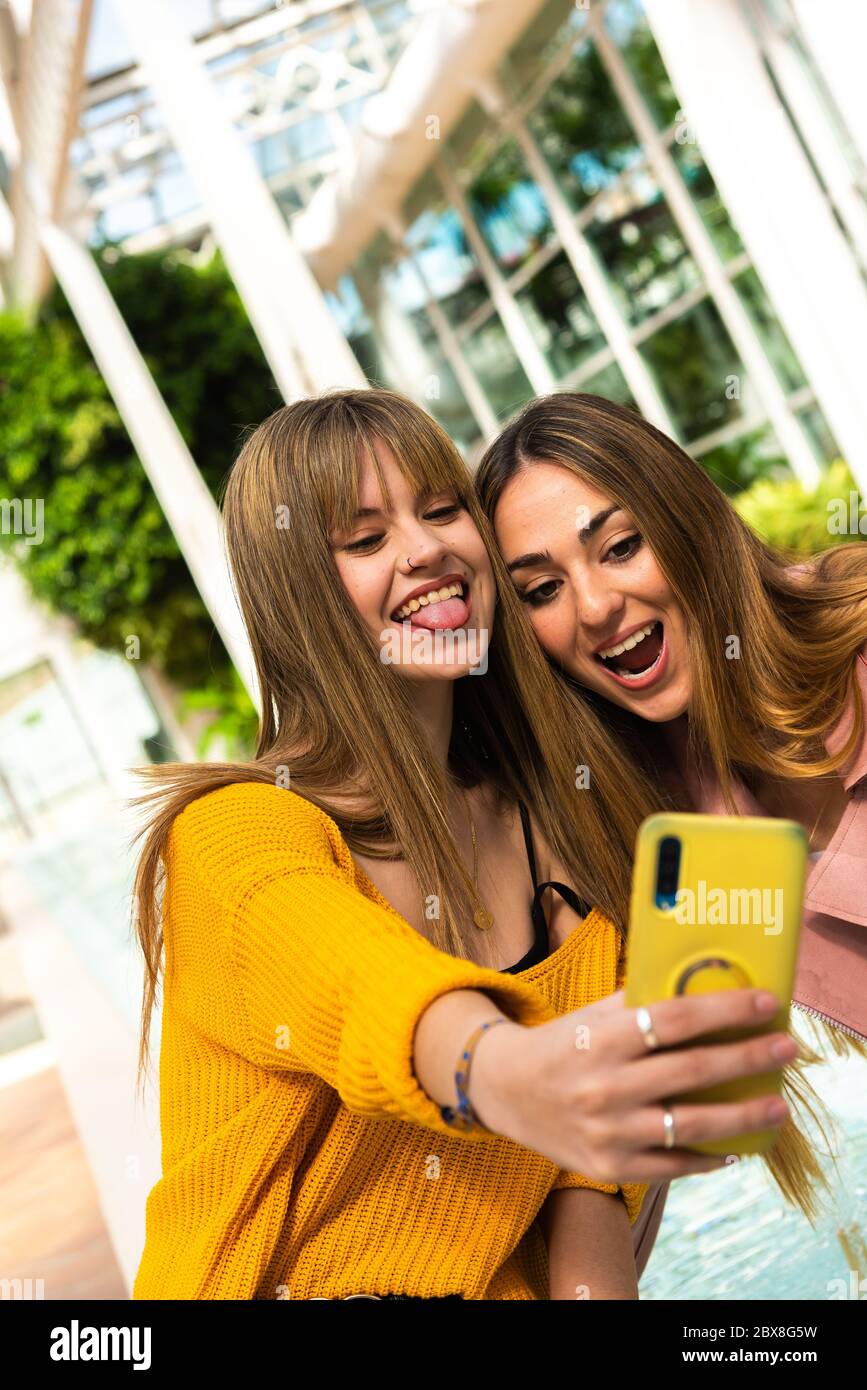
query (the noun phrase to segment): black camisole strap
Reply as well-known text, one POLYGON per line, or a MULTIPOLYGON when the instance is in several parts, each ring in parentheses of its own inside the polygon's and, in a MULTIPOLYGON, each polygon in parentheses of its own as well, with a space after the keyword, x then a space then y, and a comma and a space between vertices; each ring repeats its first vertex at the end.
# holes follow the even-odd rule
POLYGON ((580 900, 574 890, 564 884, 554 881, 537 882, 537 870, 528 811, 524 803, 518 802, 534 891, 531 913, 534 930, 534 944, 524 957, 514 965, 505 968, 506 974, 522 971, 545 959, 549 953, 548 931, 541 899, 542 893, 549 887, 560 893, 578 915, 584 918, 591 911, 590 906, 580 900))

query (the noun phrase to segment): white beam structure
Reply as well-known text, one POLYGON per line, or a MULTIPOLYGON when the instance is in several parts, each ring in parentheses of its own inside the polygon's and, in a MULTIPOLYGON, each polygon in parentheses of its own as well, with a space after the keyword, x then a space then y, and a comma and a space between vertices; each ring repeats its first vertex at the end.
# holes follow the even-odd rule
POLYGON ((346 159, 337 173, 321 185, 293 225, 297 241, 322 286, 331 287, 393 213, 397 213, 411 187, 437 156, 440 144, 470 104, 479 81, 493 72, 545 0, 447 0, 425 12, 415 33, 401 55, 384 90, 366 102, 352 158, 346 159))
POLYGON ((208 611, 255 705, 260 708, 253 658, 234 593, 224 549, 218 509, 98 269, 88 251, 71 234, 47 222, 39 229, 42 245, 108 387, 208 611))
MULTIPOLYGON (((49 276, 40 245, 38 226, 41 217, 52 219, 57 215, 67 175, 67 157, 91 11, 91 0, 40 0, 32 9, 29 32, 6 24, 4 70, 14 63, 16 81, 9 103, 17 128, 19 165, 10 191, 15 240, 8 275, 13 301, 28 311, 34 310, 48 286, 49 276)), ((16 24, 23 25, 26 16, 20 12, 16 24)))
POLYGON ((854 256, 829 207, 800 142, 766 72, 758 44, 739 5, 718 0, 645 0, 645 9, 662 56, 706 162, 841 449, 862 491, 867 492, 867 402, 863 374, 864 345, 867 340, 867 291, 854 256))
POLYGON ((147 73, 168 129, 201 198, 215 236, 285 400, 336 387, 364 387, 368 384, 354 355, 329 312, 319 288, 249 151, 234 127, 200 58, 167 0, 112 0, 113 7, 147 73))
MULTIPOLYGON (((866 184, 860 189, 841 144, 839 133, 809 65, 787 35, 773 22, 763 0, 748 0, 750 13, 775 77, 828 191, 855 246, 863 269, 867 272, 867 206, 865 202, 866 184)), ((864 21, 864 48, 867 52, 867 20, 864 21)))
POLYGON ((867 166, 867 104, 864 93, 864 58, 867 51, 867 5, 849 0, 824 0, 818 5, 815 0, 791 0, 792 9, 812 58, 821 73, 846 124, 862 162, 867 166))

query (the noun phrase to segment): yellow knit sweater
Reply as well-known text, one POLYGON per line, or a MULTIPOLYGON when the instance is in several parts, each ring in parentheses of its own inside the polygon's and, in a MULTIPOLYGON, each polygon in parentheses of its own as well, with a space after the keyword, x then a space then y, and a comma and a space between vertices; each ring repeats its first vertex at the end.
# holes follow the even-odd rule
POLYGON ((431 1000, 456 987, 484 990, 514 1019, 530 1027, 596 1000, 619 987, 618 933, 595 909, 547 959, 513 976, 439 951, 402 918, 355 863, 333 819, 287 788, 236 783, 195 800, 175 819, 167 843, 163 921, 165 960, 160 1066, 162 1174, 146 1201, 146 1243, 133 1290, 133 1299, 298 1299, 354 1293, 461 1294, 468 1299, 547 1299, 547 1249, 535 1218, 551 1188, 582 1185, 622 1195, 634 1223, 647 1186, 595 1183, 504 1137, 454 1132, 420 1086, 411 1067, 414 1029, 431 1000))

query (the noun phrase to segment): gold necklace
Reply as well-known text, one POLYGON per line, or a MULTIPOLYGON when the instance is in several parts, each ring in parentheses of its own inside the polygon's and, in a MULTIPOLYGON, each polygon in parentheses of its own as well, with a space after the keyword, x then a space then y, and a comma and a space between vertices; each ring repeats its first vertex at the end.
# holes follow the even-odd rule
POLYGON ((481 901, 478 890, 478 855, 476 833, 473 820, 465 793, 461 790, 470 824, 473 853, 473 880, 477 905, 473 917, 474 923, 480 930, 487 931, 494 925, 494 917, 484 906, 481 901))

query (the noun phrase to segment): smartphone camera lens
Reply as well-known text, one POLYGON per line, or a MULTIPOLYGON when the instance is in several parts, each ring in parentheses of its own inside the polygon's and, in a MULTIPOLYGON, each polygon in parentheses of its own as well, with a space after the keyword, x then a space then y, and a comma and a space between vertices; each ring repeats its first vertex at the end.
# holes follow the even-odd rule
POLYGON ((660 840, 657 864, 656 895, 656 907, 663 909, 675 907, 681 856, 681 842, 677 837, 667 836, 660 840))

